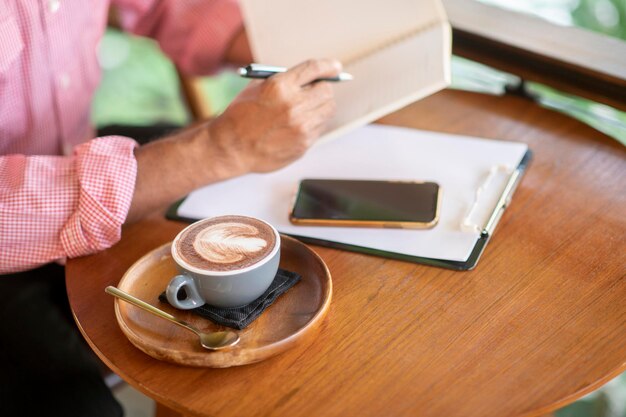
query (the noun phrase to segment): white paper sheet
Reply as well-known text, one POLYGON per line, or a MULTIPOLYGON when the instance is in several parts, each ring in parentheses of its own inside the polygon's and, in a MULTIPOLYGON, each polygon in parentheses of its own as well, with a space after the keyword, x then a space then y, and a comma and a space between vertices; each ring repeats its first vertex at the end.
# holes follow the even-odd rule
POLYGON ((492 166, 503 165, 513 169, 518 166, 527 149, 526 144, 467 137, 378 125, 369 125, 353 131, 332 141, 315 146, 299 161, 279 171, 268 174, 252 174, 199 189, 188 196, 177 211, 179 216, 197 219, 226 214, 241 214, 263 219, 274 225, 280 232, 414 256, 457 261, 466 261, 480 234, 461 231, 461 222, 473 204, 476 190, 486 179, 492 166), (442 195, 440 219, 437 226, 429 230, 409 230, 294 226, 290 223, 288 217, 299 181, 305 178, 374 179, 391 180, 415 180, 434 181, 440 184, 442 195))

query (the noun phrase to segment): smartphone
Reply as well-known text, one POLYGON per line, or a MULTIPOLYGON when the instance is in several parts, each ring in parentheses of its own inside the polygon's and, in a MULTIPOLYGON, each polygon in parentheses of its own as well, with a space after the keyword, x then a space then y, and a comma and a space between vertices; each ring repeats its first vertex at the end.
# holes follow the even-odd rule
POLYGON ((334 226, 400 228, 431 228, 436 225, 439 217, 440 195, 439 184, 431 182, 321 179, 305 179, 300 182, 289 220, 297 225, 334 226))

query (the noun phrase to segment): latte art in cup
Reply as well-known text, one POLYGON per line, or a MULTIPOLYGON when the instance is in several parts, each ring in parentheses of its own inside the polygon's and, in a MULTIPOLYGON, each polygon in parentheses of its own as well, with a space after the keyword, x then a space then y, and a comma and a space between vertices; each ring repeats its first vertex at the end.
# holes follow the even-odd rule
POLYGON ((269 255, 276 245, 276 235, 270 226, 259 220, 242 216, 223 216, 196 223, 184 231, 175 243, 175 250, 179 258, 190 266, 204 270, 215 271, 230 271, 242 269, 255 264, 269 255))
POLYGON ((268 243, 265 239, 258 237, 259 233, 258 228, 249 224, 235 223, 231 222, 211 225, 199 232, 194 239, 193 246, 197 254, 206 260, 210 262, 222 264, 230 264, 241 261, 252 256, 256 253, 262 251, 267 247, 268 243))

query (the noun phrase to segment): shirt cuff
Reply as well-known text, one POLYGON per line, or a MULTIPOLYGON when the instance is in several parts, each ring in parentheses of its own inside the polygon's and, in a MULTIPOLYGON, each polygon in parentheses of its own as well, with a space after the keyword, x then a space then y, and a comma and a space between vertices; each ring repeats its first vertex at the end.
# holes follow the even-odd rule
POLYGON ((125 221, 133 198, 137 171, 137 164, 133 151, 138 145, 133 139, 116 136, 110 136, 95 139, 76 147, 74 151, 76 176, 78 181, 79 193, 75 209, 61 230, 60 238, 64 251, 70 258, 94 253, 107 248, 119 241, 121 234, 121 227, 125 221))

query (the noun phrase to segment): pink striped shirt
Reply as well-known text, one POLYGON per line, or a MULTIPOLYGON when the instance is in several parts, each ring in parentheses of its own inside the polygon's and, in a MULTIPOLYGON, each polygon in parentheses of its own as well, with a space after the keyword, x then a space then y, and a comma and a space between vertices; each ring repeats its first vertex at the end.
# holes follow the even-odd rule
POLYGON ((105 29, 110 2, 117 7, 123 27, 135 33, 155 38, 163 49, 185 72, 204 75, 217 69, 231 40, 242 26, 239 8, 234 0, 0 0, 0 274, 29 269, 56 260, 93 253, 106 248, 118 241, 133 196, 137 166, 134 156, 135 140, 113 136, 94 139, 89 117, 91 98, 101 78, 95 51, 105 29))

